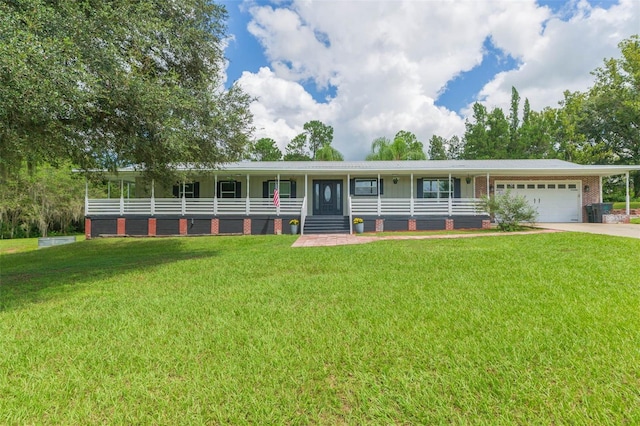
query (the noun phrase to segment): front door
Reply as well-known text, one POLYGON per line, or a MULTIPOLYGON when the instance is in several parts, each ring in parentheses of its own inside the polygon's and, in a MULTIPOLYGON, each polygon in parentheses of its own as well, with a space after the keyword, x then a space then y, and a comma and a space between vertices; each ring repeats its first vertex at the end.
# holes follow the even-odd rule
POLYGON ((313 215, 342 215, 343 182, 340 180, 313 180, 313 215))

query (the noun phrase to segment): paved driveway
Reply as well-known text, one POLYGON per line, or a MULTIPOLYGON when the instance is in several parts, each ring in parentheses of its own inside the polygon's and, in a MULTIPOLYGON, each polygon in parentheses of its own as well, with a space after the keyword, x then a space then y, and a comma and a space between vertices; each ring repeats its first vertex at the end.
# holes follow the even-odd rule
POLYGON ((636 238, 640 239, 640 225, 634 224, 612 224, 590 223, 542 223, 537 225, 537 226, 548 229, 576 232, 580 232, 589 233, 636 238))

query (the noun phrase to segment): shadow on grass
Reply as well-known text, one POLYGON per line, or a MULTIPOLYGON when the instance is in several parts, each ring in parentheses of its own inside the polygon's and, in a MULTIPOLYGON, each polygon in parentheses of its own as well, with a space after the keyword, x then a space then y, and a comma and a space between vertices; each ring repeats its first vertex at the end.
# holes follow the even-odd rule
POLYGON ((167 239, 146 239, 134 240, 128 239, 96 240, 26 252, 10 254, 3 254, 0 260, 0 312, 28 303, 46 300, 58 294, 71 290, 77 283, 107 278, 131 271, 142 271, 160 265, 190 259, 217 256, 217 250, 215 245, 208 247, 204 245, 186 245, 184 239, 176 238, 167 239))

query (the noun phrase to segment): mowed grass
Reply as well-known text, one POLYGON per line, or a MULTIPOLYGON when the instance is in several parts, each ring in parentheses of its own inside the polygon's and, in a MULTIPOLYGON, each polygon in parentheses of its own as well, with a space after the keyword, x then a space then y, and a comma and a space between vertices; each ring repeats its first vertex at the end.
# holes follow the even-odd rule
POLYGON ((102 239, 22 253, 1 255, 0 341, 0 424, 513 424, 640 424, 640 240, 581 234, 559 233, 535 235, 446 240, 383 241, 364 245, 292 249, 293 236, 214 237, 157 239, 102 239))

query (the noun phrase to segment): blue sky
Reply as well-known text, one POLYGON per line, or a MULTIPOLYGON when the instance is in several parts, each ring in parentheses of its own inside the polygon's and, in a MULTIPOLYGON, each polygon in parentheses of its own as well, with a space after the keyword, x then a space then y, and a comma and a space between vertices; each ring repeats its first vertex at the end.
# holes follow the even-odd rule
POLYGON ((391 137, 399 130, 413 131, 424 143, 433 134, 449 137, 461 133, 471 104, 476 101, 499 107, 507 105, 512 85, 518 88, 522 97, 529 99, 534 109, 557 105, 564 90, 585 90, 591 82, 590 72, 606 57, 617 56, 617 42, 640 31, 640 9, 637 0, 529 0, 445 3, 438 0, 368 0, 284 2, 226 0, 222 2, 229 12, 228 31, 232 37, 225 52, 229 62, 227 73, 228 83, 237 82, 257 99, 252 108, 256 122, 256 137, 272 137, 283 148, 308 120, 318 119, 334 127, 335 145, 353 159, 363 158, 372 139, 379 136, 391 137))

